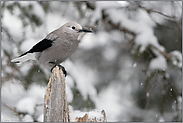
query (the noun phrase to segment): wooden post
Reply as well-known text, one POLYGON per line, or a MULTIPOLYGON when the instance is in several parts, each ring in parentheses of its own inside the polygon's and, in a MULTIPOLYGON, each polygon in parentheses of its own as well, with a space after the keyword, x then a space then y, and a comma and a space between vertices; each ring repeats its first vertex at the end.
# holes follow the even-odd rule
POLYGON ((47 89, 47 92, 44 98, 44 122, 70 122, 70 118, 69 105, 67 101, 67 99, 65 89, 65 78, 61 68, 60 71, 58 66, 56 66, 53 70, 53 71, 50 78, 47 89))

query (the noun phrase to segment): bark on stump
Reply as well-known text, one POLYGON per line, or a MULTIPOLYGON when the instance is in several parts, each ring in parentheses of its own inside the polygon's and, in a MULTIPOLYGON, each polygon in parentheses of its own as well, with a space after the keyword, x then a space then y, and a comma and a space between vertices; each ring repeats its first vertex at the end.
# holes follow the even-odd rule
POLYGON ((65 90, 65 78, 61 68, 60 71, 58 66, 56 66, 53 70, 53 71, 50 78, 47 89, 47 92, 44 98, 44 122, 70 122, 70 118, 69 105, 67 101, 67 98, 65 90))

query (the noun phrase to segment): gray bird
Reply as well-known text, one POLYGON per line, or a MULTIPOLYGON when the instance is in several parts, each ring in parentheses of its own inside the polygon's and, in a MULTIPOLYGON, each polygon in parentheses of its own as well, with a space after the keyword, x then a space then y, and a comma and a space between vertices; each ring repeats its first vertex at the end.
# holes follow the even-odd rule
POLYGON ((84 32, 92 32, 92 31, 82 28, 82 26, 75 22, 68 22, 59 28, 48 34, 43 40, 39 42, 35 45, 28 51, 21 55, 17 58, 11 60, 11 62, 20 63, 24 62, 28 60, 37 60, 40 64, 49 68, 52 70, 55 66, 57 66, 61 67, 66 77, 67 73, 64 67, 61 65, 60 64, 73 54, 76 50, 78 46, 79 41, 80 42, 78 38, 84 32))

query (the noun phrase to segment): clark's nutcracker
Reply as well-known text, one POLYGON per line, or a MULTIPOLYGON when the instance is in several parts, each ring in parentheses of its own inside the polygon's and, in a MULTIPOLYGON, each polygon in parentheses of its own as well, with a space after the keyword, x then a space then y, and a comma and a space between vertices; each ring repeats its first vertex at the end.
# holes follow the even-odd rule
POLYGON ((19 57, 12 60, 10 62, 21 63, 31 59, 32 60, 36 60, 41 64, 51 69, 51 71, 56 66, 57 66, 61 67, 66 77, 67 73, 64 67, 60 65, 60 64, 73 54, 76 50, 80 41, 78 39, 80 35, 83 32, 92 32, 92 31, 82 28, 82 26, 75 22, 68 22, 59 28, 48 34, 43 40, 39 42, 35 45, 28 51, 21 55, 19 57))

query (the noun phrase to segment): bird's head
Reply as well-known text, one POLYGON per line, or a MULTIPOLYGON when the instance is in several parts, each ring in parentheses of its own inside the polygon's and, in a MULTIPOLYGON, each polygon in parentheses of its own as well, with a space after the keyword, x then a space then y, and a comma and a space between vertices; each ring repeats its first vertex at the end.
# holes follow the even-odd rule
POLYGON ((90 33, 93 31, 89 30, 88 30, 82 27, 82 26, 75 22, 69 22, 67 23, 62 26, 63 32, 69 35, 74 36, 77 38, 78 38, 78 37, 82 32, 82 34, 85 33, 90 33))

